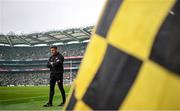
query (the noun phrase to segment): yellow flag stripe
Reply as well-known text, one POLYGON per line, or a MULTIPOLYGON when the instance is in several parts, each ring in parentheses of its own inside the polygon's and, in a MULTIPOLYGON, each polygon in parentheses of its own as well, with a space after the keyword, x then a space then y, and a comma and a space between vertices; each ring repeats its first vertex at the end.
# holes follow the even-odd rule
POLYGON ((115 18, 111 26, 110 30, 108 34, 108 42, 126 52, 129 54, 141 59, 141 60, 145 60, 148 59, 155 36, 168 13, 174 4, 176 0, 165 0, 167 1, 161 0, 125 0, 122 5, 115 18))
POLYGON ((101 64, 102 61, 105 53, 106 51, 107 43, 105 39, 101 37, 97 36, 99 35, 95 35, 91 37, 93 38, 92 39, 90 45, 88 47, 84 57, 83 61, 81 65, 80 70, 77 77, 76 82, 76 89, 75 94, 77 98, 77 99, 81 99, 86 91, 86 90, 91 82, 96 72, 101 64))
POLYGON ((136 110, 145 109, 153 110, 156 109, 169 109, 180 108, 179 103, 180 105, 180 96, 176 96, 179 94, 180 94, 180 78, 176 76, 176 75, 159 65, 154 62, 150 61, 146 61, 143 65, 136 80, 128 95, 120 108, 123 109, 138 109, 136 110))

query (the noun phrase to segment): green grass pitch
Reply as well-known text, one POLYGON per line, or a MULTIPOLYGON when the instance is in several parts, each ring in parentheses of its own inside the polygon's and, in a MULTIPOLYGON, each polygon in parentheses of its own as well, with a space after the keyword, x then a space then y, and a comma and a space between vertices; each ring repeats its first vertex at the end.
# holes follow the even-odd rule
MULTIPOLYGON (((35 86, 11 87, 0 87, 0 110, 60 110, 64 107, 56 106, 62 102, 61 94, 56 84, 54 99, 53 100, 53 107, 42 107, 44 104, 48 102, 49 90, 49 86, 35 86)), ((64 86, 66 94, 67 97, 70 93, 69 91, 70 87, 71 86, 64 86)))

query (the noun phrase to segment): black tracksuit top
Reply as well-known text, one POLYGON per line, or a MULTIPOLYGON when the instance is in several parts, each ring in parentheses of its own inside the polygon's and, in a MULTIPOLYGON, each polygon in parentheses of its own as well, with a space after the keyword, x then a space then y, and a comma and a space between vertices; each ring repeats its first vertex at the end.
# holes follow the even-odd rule
POLYGON ((51 76, 53 74, 58 75, 59 75, 59 76, 63 74, 64 70, 63 64, 64 60, 64 59, 63 55, 58 52, 56 55, 52 55, 49 59, 47 65, 48 68, 50 68, 51 76), (52 62, 52 64, 49 63, 52 62))

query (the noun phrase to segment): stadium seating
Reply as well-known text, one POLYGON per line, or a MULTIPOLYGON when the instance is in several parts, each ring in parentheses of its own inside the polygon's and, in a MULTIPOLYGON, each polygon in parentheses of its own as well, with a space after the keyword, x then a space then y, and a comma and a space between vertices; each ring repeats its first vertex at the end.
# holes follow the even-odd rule
MULTIPOLYGON (((31 85, 35 86, 40 85, 48 85, 49 83, 49 70, 46 66, 47 61, 50 56, 51 56, 50 51, 50 47, 48 46, 34 47, 8 47, 0 46, 0 86, 26 86, 31 85)), ((81 60, 87 45, 87 43, 83 43, 79 44, 75 44, 59 45, 58 48, 59 52, 62 53, 65 58, 64 65, 65 72, 64 73, 64 84, 68 84, 72 82, 75 78, 81 62, 81 60)))
MULTIPOLYGON (((48 58, 50 55, 50 48, 49 46, 33 47, 8 47, 0 46, 0 59, 10 60, 15 59, 21 60, 30 59, 35 59, 48 58)), ((84 50, 85 50, 87 44, 85 43, 81 43, 79 44, 75 44, 59 45, 58 48, 59 52, 61 53, 65 56, 82 56, 84 54, 84 50)))
MULTIPOLYGON (((16 72, 11 73, 7 72, 9 73, 1 73, 0 76, 0 86, 27 86, 31 85, 35 86, 44 85, 48 85, 49 83, 49 78, 50 74, 47 72, 16 72)), ((73 79, 74 79, 77 73, 77 71, 73 71, 72 73, 68 71, 67 70, 64 74, 64 84, 69 84, 70 80, 70 74, 72 74, 73 79)))

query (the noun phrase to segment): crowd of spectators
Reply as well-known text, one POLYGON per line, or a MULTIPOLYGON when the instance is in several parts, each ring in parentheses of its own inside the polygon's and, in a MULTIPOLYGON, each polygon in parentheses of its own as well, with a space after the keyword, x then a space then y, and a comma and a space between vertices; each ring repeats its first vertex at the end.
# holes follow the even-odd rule
MULTIPOLYGON (((23 72, 19 73, 20 72, 16 73, 1 73, 0 76, 0 86, 27 86, 31 85, 34 86, 43 85, 47 85, 49 84, 50 76, 49 72, 23 72)), ((78 71, 75 71, 71 72, 65 72, 63 76, 64 78, 64 84, 69 84, 70 81, 71 83, 73 79, 75 79, 77 72, 78 71), (72 73, 72 77, 71 75, 72 73)))
POLYGON ((47 84, 48 80, 49 76, 48 78, 48 73, 39 73, 35 72, 29 73, 31 72, 27 73, 27 72, 25 73, 6 73, 0 74, 0 86, 8 86, 12 85, 16 86, 21 85, 27 86, 25 85, 38 85, 47 84))
MULTIPOLYGON (((0 60, 1 58, 0 65, 0 86, 26 86, 31 85, 35 86, 40 85, 49 85, 49 71, 39 71, 35 72, 23 71, 26 69, 46 68, 46 63, 48 62, 44 60, 42 61, 32 61, 34 60, 48 58, 51 56, 50 51, 50 46, 32 47, 12 47, 0 46, 0 60), (3 70, 8 70, 10 71, 3 72, 3 70), (23 60, 28 60, 26 59, 30 59, 30 61, 25 61, 23 60), (11 71, 16 69, 16 72, 11 71), (14 60, 19 60, 17 61, 12 61, 14 60)), ((83 56, 85 50, 87 45, 87 43, 83 43, 79 44, 69 44, 56 46, 58 47, 58 51, 65 56, 83 56)), ((71 83, 76 76, 78 69, 73 69, 75 70, 66 70, 64 74, 64 83, 67 84, 71 83)), ((64 65, 64 67, 70 68, 68 67, 79 67, 80 61, 80 60, 69 62, 69 60, 68 59, 64 65)))
MULTIPOLYGON (((35 59, 48 58, 50 55, 50 48, 49 46, 33 47, 8 47, 0 46, 0 59, 10 60, 15 59, 23 60, 28 59, 35 59)), ((83 56, 84 53, 87 45, 87 43, 81 43, 77 44, 72 44, 60 45, 56 46, 58 47, 58 51, 64 55, 62 56, 83 56)))

